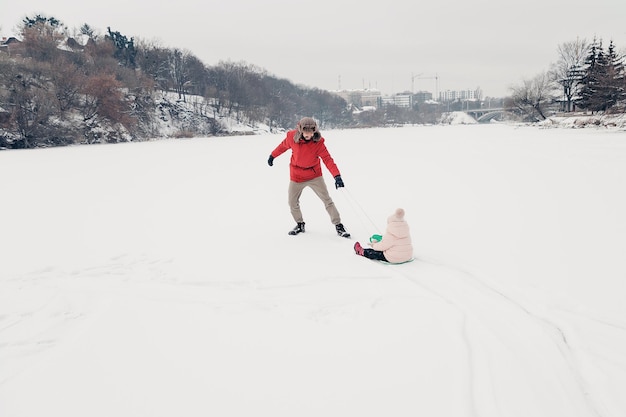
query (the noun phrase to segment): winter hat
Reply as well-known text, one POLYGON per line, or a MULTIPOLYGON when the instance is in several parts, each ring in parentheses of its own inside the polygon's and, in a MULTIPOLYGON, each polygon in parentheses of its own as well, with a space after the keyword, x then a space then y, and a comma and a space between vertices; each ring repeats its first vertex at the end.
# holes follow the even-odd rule
POLYGON ((297 131, 294 137, 295 142, 297 143, 301 140, 303 140, 303 136, 302 134, 304 127, 309 129, 313 128, 314 132, 312 140, 316 143, 321 138, 321 134, 318 129, 317 122, 313 118, 309 117, 303 117, 297 124, 297 131))
POLYGON ((317 130, 317 124, 315 120, 313 118, 309 117, 305 117, 300 120, 298 124, 301 129, 306 128, 313 128, 313 129, 317 130))
POLYGON ((404 221, 404 217, 405 213, 404 209, 400 208, 397 208, 394 213, 388 218, 388 222, 399 222, 404 221))

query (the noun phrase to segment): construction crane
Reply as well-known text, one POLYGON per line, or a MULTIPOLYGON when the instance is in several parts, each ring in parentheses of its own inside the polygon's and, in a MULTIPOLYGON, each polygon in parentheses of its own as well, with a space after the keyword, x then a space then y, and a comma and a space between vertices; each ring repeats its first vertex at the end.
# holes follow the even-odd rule
POLYGON ((413 94, 415 93, 414 88, 414 80, 417 79, 434 79, 435 81, 435 98, 437 101, 438 97, 438 80, 439 78, 437 74, 433 76, 422 76, 425 74, 421 73, 414 75, 413 73, 411 76, 411 93, 413 94))

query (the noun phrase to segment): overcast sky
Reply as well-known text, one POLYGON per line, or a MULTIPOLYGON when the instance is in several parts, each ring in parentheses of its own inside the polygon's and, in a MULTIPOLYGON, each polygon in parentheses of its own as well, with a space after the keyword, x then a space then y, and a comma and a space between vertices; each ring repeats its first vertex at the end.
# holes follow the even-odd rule
POLYGON ((605 47, 612 39, 620 52, 626 51, 626 2, 622 0, 527 0, 523 1, 463 0, 433 0, 429 2, 414 0, 390 0, 351 2, 336 0, 319 0, 306 3, 292 0, 198 0, 154 1, 113 0, 80 3, 73 0, 6 0, 0 7, 0 34, 11 37, 24 17, 39 13, 59 19, 70 29, 78 29, 84 22, 104 34, 108 26, 128 37, 155 42, 163 46, 189 50, 207 65, 214 65, 221 61, 243 61, 261 68, 280 78, 286 78, 297 84, 331 90, 342 89, 376 88, 387 94, 412 90, 443 91, 481 88, 484 96, 498 97, 508 95, 510 87, 547 69, 557 58, 557 45, 580 38, 590 41, 596 36, 604 40, 605 47))

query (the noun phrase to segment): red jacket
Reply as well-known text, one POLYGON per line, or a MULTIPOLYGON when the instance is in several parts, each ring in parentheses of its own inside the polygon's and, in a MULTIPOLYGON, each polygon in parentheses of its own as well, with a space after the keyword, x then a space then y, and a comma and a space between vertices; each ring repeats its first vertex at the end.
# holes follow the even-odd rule
POLYGON ((303 139, 296 141, 295 137, 298 130, 292 130, 287 132, 286 138, 270 153, 275 158, 287 151, 288 149, 292 150, 290 165, 290 180, 296 182, 304 182, 322 176, 320 158, 327 168, 334 177, 341 174, 333 160, 324 143, 324 138, 322 137, 307 141, 303 139))

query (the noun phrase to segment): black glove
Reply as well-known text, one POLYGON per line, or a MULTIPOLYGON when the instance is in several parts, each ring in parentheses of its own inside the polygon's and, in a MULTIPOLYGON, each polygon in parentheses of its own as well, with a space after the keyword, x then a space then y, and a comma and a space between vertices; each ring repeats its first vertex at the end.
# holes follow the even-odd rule
POLYGON ((269 166, 273 166, 273 162, 274 158, 271 154, 268 159, 268 161, 267 161, 269 166))
POLYGON ((336 189, 341 188, 339 187, 344 187, 344 185, 343 181, 341 177, 341 175, 338 175, 334 177, 335 179, 335 185, 336 189))

